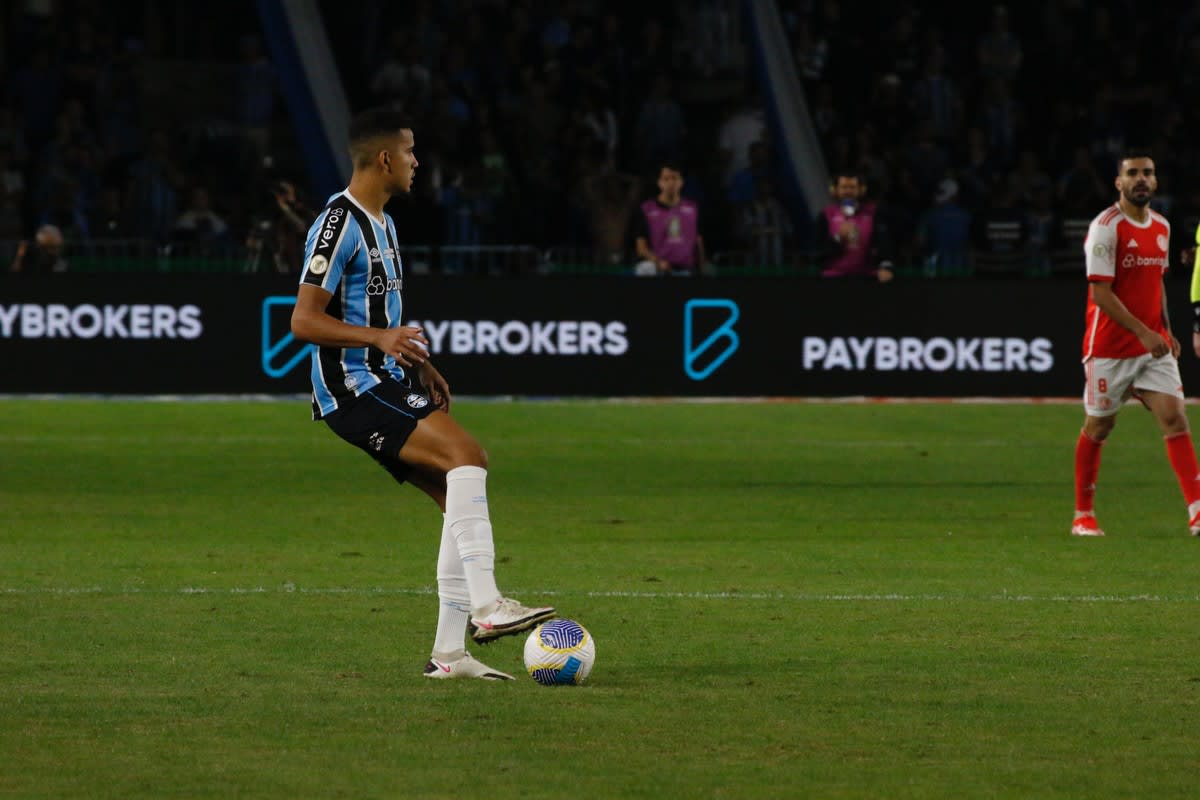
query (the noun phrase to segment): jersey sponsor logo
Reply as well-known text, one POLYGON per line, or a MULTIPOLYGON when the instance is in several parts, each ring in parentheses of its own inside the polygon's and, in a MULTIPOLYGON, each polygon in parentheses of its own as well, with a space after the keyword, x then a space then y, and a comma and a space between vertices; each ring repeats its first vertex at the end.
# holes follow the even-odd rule
POLYGON ((324 223, 317 239, 316 250, 321 251, 329 250, 333 245, 337 237, 339 228, 344 220, 346 212, 345 208, 335 207, 329 209, 324 223))
POLYGON ((423 408, 428 405, 428 400, 423 396, 415 393, 411 393, 406 396, 406 401, 409 406, 415 409, 423 408))
POLYGON ((384 435, 379 432, 373 432, 368 439, 368 444, 374 451, 379 452, 381 451, 384 443, 384 435))
POLYGON ((803 369, 807 371, 889 372, 894 371, 967 372, 1049 372, 1054 366, 1053 343, 1042 336, 1030 340, 1014 337, 988 337, 962 338, 934 337, 927 339, 915 337, 823 337, 807 336, 802 341, 801 356, 803 369))
POLYGON ((84 304, 70 306, 63 304, 14 304, 0 307, 0 338, 7 339, 197 339, 203 334, 202 309, 194 305, 175 306, 162 304, 108 304, 104 305, 84 304))
POLYGON ((393 291, 400 291, 402 288, 402 278, 390 278, 385 280, 381 275, 374 275, 368 282, 366 289, 366 293, 370 296, 378 296, 393 291))
POLYGON ((313 274, 318 275, 324 274, 327 270, 329 265, 328 259, 324 256, 320 255, 315 255, 310 261, 308 265, 308 271, 313 274))
POLYGON ((462 354, 588 356, 621 356, 628 350, 627 327, 623 320, 609 322, 566 320, 528 322, 515 320, 501 322, 489 320, 454 320, 432 321, 410 321, 406 324, 422 328, 430 343, 430 352, 436 355, 442 353, 462 354))
POLYGON ((735 354, 741 344, 735 325, 740 316, 740 309, 734 301, 727 299, 691 299, 686 302, 684 308, 684 344, 683 357, 685 374, 693 381, 704 381, 735 354))
POLYGON ((1164 268, 1168 267, 1168 260, 1165 256, 1161 257, 1150 257, 1136 256, 1131 253, 1126 253, 1122 260, 1122 267, 1125 269, 1147 266, 1156 266, 1164 268))

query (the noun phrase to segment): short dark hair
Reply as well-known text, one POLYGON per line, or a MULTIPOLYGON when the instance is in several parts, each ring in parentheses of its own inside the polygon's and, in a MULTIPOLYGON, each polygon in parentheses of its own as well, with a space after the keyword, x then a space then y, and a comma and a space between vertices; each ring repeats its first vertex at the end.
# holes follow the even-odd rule
POLYGON ((662 170, 665 169, 676 172, 682 175, 683 171, 681 164, 677 160, 671 159, 664 159, 658 162, 659 166, 655 174, 660 175, 662 170))
POLYGON ((848 168, 835 171, 832 176, 832 183, 835 185, 842 178, 847 178, 856 180, 859 184, 864 184, 865 180, 862 174, 854 168, 848 168))
POLYGON ((1149 152, 1147 148, 1132 147, 1128 147, 1118 152, 1118 156, 1115 163, 1116 172, 1119 176, 1121 172, 1121 167, 1122 163, 1128 160, 1141 158, 1145 158, 1153 160, 1153 156, 1149 152))
POLYGON ((352 147, 367 140, 381 136, 390 136, 404 129, 412 129, 411 121, 403 112, 386 108, 372 108, 355 115, 348 126, 348 141, 352 147))

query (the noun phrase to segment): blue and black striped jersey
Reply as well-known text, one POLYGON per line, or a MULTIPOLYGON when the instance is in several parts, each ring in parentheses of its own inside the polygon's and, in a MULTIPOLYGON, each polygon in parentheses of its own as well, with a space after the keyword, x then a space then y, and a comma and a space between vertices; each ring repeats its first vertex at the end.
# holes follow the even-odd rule
MULTIPOLYGON (((400 326, 402 310, 402 265, 397 248, 394 222, 386 213, 381 220, 368 213, 346 190, 331 197, 326 207, 308 231, 301 283, 319 287, 332 295, 326 310, 330 315, 351 325, 387 328, 400 326)), ((311 356, 311 377, 313 388, 313 417, 318 419, 337 409, 343 401, 366 392, 388 377, 404 380, 404 370, 393 357, 371 347, 346 348, 318 346, 311 356)))

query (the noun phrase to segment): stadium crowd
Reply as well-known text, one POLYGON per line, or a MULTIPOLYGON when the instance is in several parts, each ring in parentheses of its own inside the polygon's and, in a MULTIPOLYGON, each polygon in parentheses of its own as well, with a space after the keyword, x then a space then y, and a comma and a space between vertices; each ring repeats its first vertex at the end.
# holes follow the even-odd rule
POLYGON ((896 239, 898 262, 927 264, 936 275, 930 242, 945 225, 968 226, 973 254, 979 264, 1020 260, 1037 273, 1062 268, 1078 273, 1081 261, 1078 245, 1091 218, 1114 199, 1115 159, 1126 146, 1146 147, 1155 157, 1161 182, 1155 207, 1175 222, 1175 249, 1190 242, 1200 214, 1200 157, 1185 139, 1200 114, 1187 100, 1200 76, 1200 1, 1168 8, 1117 0, 1095 3, 1073 0, 1002 4, 962 4, 933 13, 914 3, 900 3, 870 14, 854 13, 852 4, 835 0, 784 0, 787 28, 827 161, 859 172, 895 217, 894 229, 913 233, 896 239), (963 213, 945 214, 947 203, 963 213))
MULTIPOLYGON (((417 0, 406 7, 403 25, 389 24, 394 11, 383 0, 343 0, 319 3, 351 106, 386 105, 405 109, 416 122, 420 168, 412 200, 395 215, 407 245, 468 247, 521 244, 576 252, 575 261, 631 266, 637 203, 653 195, 657 165, 666 158, 683 164, 685 196, 696 202, 714 263, 800 269, 815 249, 811 221, 789 217, 780 198, 786 188, 767 125, 737 0, 666 3, 649 10, 586 1, 417 0)), ((916 274, 963 274, 990 268, 1037 274, 1078 266, 1077 242, 1091 216, 1113 200, 1113 157, 1127 144, 1146 146, 1156 155, 1162 182, 1156 206, 1176 223, 1175 245, 1188 241, 1200 215, 1200 155, 1183 141, 1200 111, 1184 101, 1200 74, 1200 1, 1185 11, 1118 0, 1097 4, 1071 0, 1005 5, 966 4, 934 14, 906 1, 865 13, 843 0, 781 0, 778 5, 829 172, 856 172, 887 216, 894 261, 916 274), (956 237, 969 241, 968 264, 950 269, 938 249, 956 237)), ((0 115, 0 260, 47 223, 62 231, 68 254, 107 241, 145 253, 222 257, 231 269, 296 271, 296 239, 325 197, 313 197, 258 20, 241 2, 218 0, 203 10, 147 2, 130 15, 112 15, 98 0, 52 0, 11 6, 1 21, 4 48, 0 115)))

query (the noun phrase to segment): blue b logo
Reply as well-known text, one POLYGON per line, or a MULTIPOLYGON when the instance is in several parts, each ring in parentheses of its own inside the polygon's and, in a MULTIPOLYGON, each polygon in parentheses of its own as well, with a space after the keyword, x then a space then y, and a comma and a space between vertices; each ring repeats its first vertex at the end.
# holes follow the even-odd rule
POLYGON ((285 334, 274 340, 271 332, 280 328, 280 323, 273 324, 273 318, 280 315, 271 313, 278 308, 289 313, 295 304, 295 296, 274 296, 265 298, 262 305, 262 321, 261 360, 263 371, 272 378, 281 378, 297 366, 300 362, 309 357, 315 346, 308 344, 301 347, 281 364, 277 363, 282 352, 296 341, 288 326, 285 334))
POLYGON ((701 382, 707 378, 737 351, 740 341, 734 326, 740 315, 739 307, 734 301, 726 299, 693 299, 686 303, 684 309, 684 370, 690 379, 701 382), (696 317, 702 310, 714 309, 725 312, 723 321, 697 343, 696 317), (723 349, 715 352, 723 341, 723 349))

